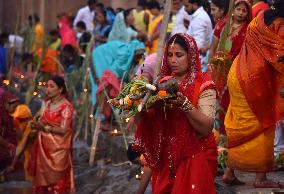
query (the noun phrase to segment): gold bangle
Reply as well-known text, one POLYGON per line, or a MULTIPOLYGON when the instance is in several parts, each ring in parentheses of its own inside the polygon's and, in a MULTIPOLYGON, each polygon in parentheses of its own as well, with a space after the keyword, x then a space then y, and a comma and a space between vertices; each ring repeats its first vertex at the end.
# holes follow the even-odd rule
POLYGON ((187 96, 182 105, 182 108, 187 102, 188 104, 188 99, 187 96))
POLYGON ((189 112, 193 110, 194 108, 194 107, 191 103, 191 102, 187 100, 186 102, 185 100, 185 102, 181 108, 184 112, 189 112))

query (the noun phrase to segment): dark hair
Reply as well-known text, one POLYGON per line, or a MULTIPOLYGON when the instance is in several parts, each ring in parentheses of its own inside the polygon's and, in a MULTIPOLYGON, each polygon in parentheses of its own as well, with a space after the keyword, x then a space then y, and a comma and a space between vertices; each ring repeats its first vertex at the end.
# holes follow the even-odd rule
POLYGON ((147 7, 147 0, 138 0, 137 4, 138 6, 147 7))
POLYGON ((131 162, 135 162, 134 161, 138 156, 139 158, 141 154, 138 152, 134 150, 134 144, 132 143, 128 145, 127 156, 127 157, 131 162))
POLYGON ((66 44, 63 48, 62 50, 63 52, 67 52, 73 55, 76 51, 74 47, 70 44, 66 44))
POLYGON ((208 14, 209 16, 210 14, 210 4, 208 0, 201 0, 201 5, 208 14))
POLYGON ((248 3, 245 1, 241 1, 239 2, 238 3, 234 5, 234 9, 235 8, 242 3, 244 3, 249 13, 250 8, 248 3))
POLYGON ((3 46, 9 39, 9 33, 5 32, 2 32, 0 35, 0 45, 3 46))
POLYGON ((277 18, 284 18, 284 0, 274 0, 273 7, 276 9, 269 9, 265 11, 264 16, 264 20, 265 24, 269 26, 270 25, 271 25, 273 21, 277 18))
POLYGON ((212 0, 210 1, 220 9, 223 9, 224 11, 224 15, 226 15, 228 11, 229 7, 229 5, 230 1, 228 0, 212 0))
POLYGON ((33 60, 33 54, 31 53, 25 52, 24 54, 23 52, 22 59, 23 62, 29 60, 33 60))
POLYGON ((161 8, 159 2, 156 1, 156 0, 152 0, 148 2, 147 5, 148 9, 156 9, 160 10, 161 8))
POLYGON ((88 6, 92 6, 90 5, 96 4, 96 0, 88 0, 87 2, 88 6))
POLYGON ((174 43, 179 45, 180 46, 186 51, 188 50, 188 47, 186 42, 182 37, 177 35, 177 36, 172 37, 168 42, 168 45, 171 45, 174 41, 174 43))
POLYGON ((87 46, 91 39, 92 35, 88 32, 84 32, 80 38, 79 43, 80 48, 82 49, 85 54, 87 47, 87 46))
POLYGON ((30 23, 37 23, 41 20, 40 19, 38 15, 34 13, 34 14, 28 16, 28 19, 30 23))
MULTIPOLYGON (((124 11, 123 12, 124 20, 125 24, 127 24, 126 19, 129 14, 130 16, 131 11, 132 13, 133 8, 130 8, 124 11)), ((136 26, 131 25, 130 26, 133 30, 137 31, 138 30, 134 27, 136 26)))
POLYGON ((129 14, 130 16, 131 11, 132 13, 133 8, 130 8, 124 11, 123 12, 124 19, 126 20, 126 18, 129 14))
POLYGON ((107 6, 106 11, 110 11, 111 13, 115 15, 115 12, 113 8, 112 7, 108 7, 107 6))
POLYGON ((86 30, 86 25, 84 21, 79 21, 76 23, 76 27, 80 28, 84 30, 86 30))
POLYGON ((50 30, 49 33, 50 36, 59 36, 59 31, 55 29, 54 30, 50 30))
POLYGON ((67 89, 66 87, 64 78, 58 75, 56 75, 52 76, 49 80, 52 80, 61 90, 62 88, 62 90, 61 94, 63 95, 67 95, 67 89))
POLYGON ((188 2, 192 4, 197 3, 198 6, 202 6, 202 4, 201 0, 188 0, 188 2))
POLYGON ((101 13, 106 19, 107 17, 107 12, 104 10, 102 10, 97 13, 101 13))
POLYGON ((102 3, 98 3, 97 2, 96 7, 100 8, 100 10, 104 10, 105 8, 104 4, 102 3))

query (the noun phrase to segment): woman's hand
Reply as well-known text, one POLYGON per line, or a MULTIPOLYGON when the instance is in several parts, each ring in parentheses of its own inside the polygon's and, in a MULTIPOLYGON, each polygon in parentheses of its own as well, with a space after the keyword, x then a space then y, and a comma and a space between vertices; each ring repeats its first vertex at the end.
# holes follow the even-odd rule
POLYGON ((170 108, 172 108, 177 107, 181 109, 185 112, 188 112, 194 109, 194 107, 190 101, 189 101, 187 97, 182 94, 183 93, 178 92, 177 95, 176 99, 171 99, 169 100, 170 108))
POLYGON ((40 122, 31 122, 31 127, 34 131, 35 130, 45 131, 45 126, 40 122))

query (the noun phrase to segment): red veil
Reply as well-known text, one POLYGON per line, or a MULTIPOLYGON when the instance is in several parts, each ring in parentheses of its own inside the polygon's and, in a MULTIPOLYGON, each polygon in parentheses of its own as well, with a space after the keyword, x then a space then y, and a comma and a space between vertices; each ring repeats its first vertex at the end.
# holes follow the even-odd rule
MULTIPOLYGON (((156 104, 151 108, 141 114, 141 118, 137 130, 135 138, 135 144, 140 152, 144 154, 146 160, 152 169, 158 168, 163 154, 166 154, 169 160, 169 164, 171 175, 175 175, 176 170, 181 160, 191 156, 201 151, 201 147, 197 137, 195 131, 188 120, 185 113, 178 108, 169 109, 160 104, 156 104), (166 153, 165 150, 169 151, 166 153)), ((184 34, 176 34, 168 41, 170 42, 178 36, 184 39, 188 48, 188 56, 189 66, 187 74, 184 79, 179 85, 179 91, 185 95, 190 100, 194 106, 197 106, 199 94, 207 89, 216 87, 208 74, 203 74, 202 75, 198 49, 195 41, 191 36, 184 34)), ((162 77, 167 76, 172 74, 168 61, 167 51, 170 44, 167 44, 164 52, 163 61, 161 72, 162 77)))

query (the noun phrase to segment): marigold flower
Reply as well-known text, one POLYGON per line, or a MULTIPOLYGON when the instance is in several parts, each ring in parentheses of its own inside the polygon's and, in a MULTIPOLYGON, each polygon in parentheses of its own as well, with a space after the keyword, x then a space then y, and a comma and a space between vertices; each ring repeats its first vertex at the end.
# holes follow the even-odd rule
POLYGON ((128 97, 127 102, 128 106, 130 106, 131 107, 133 103, 128 97))
POLYGON ((141 98, 135 101, 137 105, 141 104, 142 100, 141 98))
POLYGON ((168 95, 167 91, 163 90, 161 90, 158 92, 158 96, 162 97, 166 97, 168 95))

